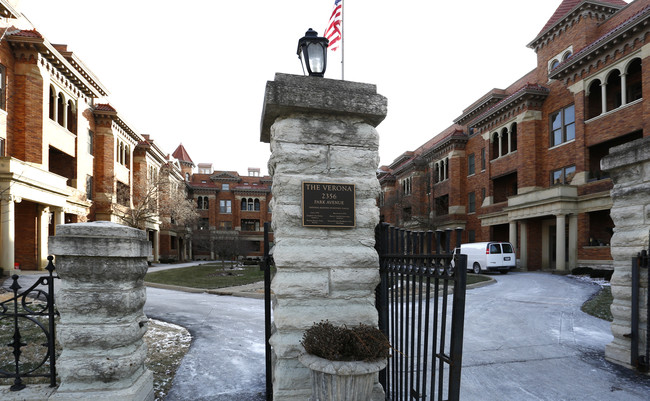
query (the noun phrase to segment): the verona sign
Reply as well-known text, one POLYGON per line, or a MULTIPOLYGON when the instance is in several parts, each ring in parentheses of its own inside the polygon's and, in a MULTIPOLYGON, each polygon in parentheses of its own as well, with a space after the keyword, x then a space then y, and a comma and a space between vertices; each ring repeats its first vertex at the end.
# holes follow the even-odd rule
POLYGON ((332 183, 316 182, 302 182, 302 212, 303 226, 310 227, 346 228, 355 227, 356 223, 355 216, 355 184, 332 183))

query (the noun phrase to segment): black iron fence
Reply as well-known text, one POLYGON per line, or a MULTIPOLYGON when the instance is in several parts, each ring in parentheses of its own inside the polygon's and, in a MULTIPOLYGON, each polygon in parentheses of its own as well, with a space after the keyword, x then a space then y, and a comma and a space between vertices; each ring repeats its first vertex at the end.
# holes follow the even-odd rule
POLYGON ((19 276, 13 274, 11 288, 14 296, 0 303, 0 337, 2 341, 0 347, 5 347, 0 353, 0 378, 13 379, 13 384, 10 388, 11 391, 18 391, 25 388, 24 378, 44 377, 49 379, 50 386, 56 386, 55 348, 55 317, 58 313, 55 308, 54 299, 54 279, 59 277, 53 275, 55 268, 52 262, 52 256, 48 256, 49 263, 46 268, 49 272, 49 276, 39 277, 37 281, 26 290, 21 292, 21 287, 18 283, 19 276))
POLYGON ((271 270, 274 263, 270 250, 271 246, 270 238, 271 228, 271 223, 265 221, 264 226, 264 255, 259 268, 264 272, 264 281, 265 333, 265 339, 266 393, 266 401, 273 401, 272 368, 272 349, 269 341, 272 333, 271 295, 271 270))
POLYGON ((650 264, 650 257, 647 250, 643 250, 637 257, 632 259, 632 287, 631 300, 632 304, 631 323, 631 365, 644 372, 650 371, 650 332, 649 328, 650 316, 650 274, 649 270, 650 264), (640 355, 639 344, 641 339, 640 322, 640 303, 645 301, 646 312, 645 323, 645 353, 640 355), (642 271, 645 271, 646 280, 645 291, 645 299, 641 299, 642 271))
MULTIPOLYGON (((382 224, 377 229, 377 248, 380 258, 381 283, 378 289, 377 300, 380 327, 388 337, 394 349, 386 369, 380 373, 380 382, 384 388, 387 400, 458 400, 460 392, 465 300, 467 256, 455 254, 449 249, 453 230, 431 232, 412 232, 382 224)), ((456 247, 460 242, 461 230, 456 230, 456 247)))

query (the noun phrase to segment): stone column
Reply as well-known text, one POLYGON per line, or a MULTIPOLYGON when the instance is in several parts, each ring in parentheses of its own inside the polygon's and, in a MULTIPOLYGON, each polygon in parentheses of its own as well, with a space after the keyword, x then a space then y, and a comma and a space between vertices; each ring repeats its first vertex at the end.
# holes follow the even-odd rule
POLYGON ((524 219, 520 223, 520 268, 527 271, 527 223, 524 219))
POLYGON ((563 214, 557 214, 556 217, 556 267, 555 265, 556 270, 561 271, 566 270, 566 236, 565 232, 566 228, 566 216, 563 214))
MULTIPOLYGON (((614 234, 611 240, 611 252, 614 262, 614 273, 611 280, 611 288, 614 299, 611 308, 613 320, 611 327, 614 339, 605 349, 606 359, 625 366, 631 366, 631 341, 628 335, 631 331, 631 259, 648 246, 650 237, 650 206, 648 202, 650 198, 650 136, 610 149, 609 155, 601 160, 601 170, 609 172, 614 185, 611 194, 613 204, 610 214, 615 225, 614 234)), ((640 322, 639 345, 639 355, 645 354, 646 323, 642 316, 640 322)), ((647 303, 648 289, 641 288, 640 305, 643 314, 647 303)), ((647 270, 641 280, 643 288, 647 282, 647 270)))
POLYGON ((513 221, 515 220, 509 222, 509 242, 512 244, 514 248, 517 248, 517 221, 513 221))
POLYGON ((0 266, 7 272, 11 273, 14 269, 15 255, 15 204, 16 198, 12 195, 4 195, 1 199, 1 210, 0 210, 2 217, 0 224, 2 225, 2 258, 0 266))
POLYGON ((627 90, 626 85, 627 87, 626 76, 626 72, 625 74, 624 72, 620 74, 621 84, 621 105, 626 105, 627 103, 627 90))
POLYGON ((267 82, 262 123, 261 141, 270 142, 272 153, 268 169, 273 177, 272 196, 274 243, 273 255, 277 269, 272 285, 274 296, 274 333, 271 339, 274 354, 273 387, 274 399, 288 401, 308 399, 311 392, 309 372, 297 359, 303 350, 299 343, 304 331, 314 323, 326 319, 335 324, 356 325, 362 323, 377 326, 378 316, 375 306, 375 289, 379 281, 378 256, 374 248, 374 230, 379 221, 379 212, 375 202, 381 189, 376 178, 379 138, 375 128, 386 116, 386 98, 377 94, 375 85, 319 78, 276 74, 275 81, 267 82), (302 182, 354 184, 356 190, 355 211, 356 225, 352 228, 316 228, 302 226, 302 182))
POLYGON ((61 383, 57 392, 50 400, 83 400, 104 401, 123 400, 130 401, 153 400, 153 374, 143 366, 148 351, 142 337, 146 331, 147 318, 142 310, 146 300, 146 289, 143 282, 147 269, 147 258, 150 253, 150 247, 144 231, 108 222, 94 222, 62 225, 57 228, 58 234, 50 239, 50 251, 56 256, 56 268, 61 281, 56 303, 61 316, 56 335, 64 350, 57 362, 57 368, 61 383))
POLYGON ((601 85, 601 114, 603 114, 607 112, 607 95, 606 86, 607 86, 606 82, 602 82, 601 85))
POLYGON ((569 215, 568 222, 568 230, 569 234, 568 243, 568 266, 571 270, 577 266, 578 233, 578 215, 574 213, 574 214, 569 215))
POLYGON ((48 263, 47 257, 48 255, 48 249, 47 247, 49 234, 50 214, 50 208, 43 205, 39 205, 39 211, 37 219, 38 232, 37 245, 37 256, 38 254, 37 270, 44 270, 48 263))

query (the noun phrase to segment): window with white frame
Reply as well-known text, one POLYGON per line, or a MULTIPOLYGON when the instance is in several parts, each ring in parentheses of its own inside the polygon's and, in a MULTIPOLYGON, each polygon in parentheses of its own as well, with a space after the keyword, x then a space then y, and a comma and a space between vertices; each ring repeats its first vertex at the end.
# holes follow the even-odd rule
POLYGON ((551 142, 550 145, 551 147, 559 145, 563 143, 571 141, 575 139, 575 105, 570 105, 550 115, 550 128, 551 132, 550 137, 551 142))
POLYGON ((402 180, 402 191, 405 196, 411 195, 412 191, 412 177, 408 177, 402 180))
POLYGON ((229 214, 232 213, 232 201, 230 200, 220 200, 220 213, 225 213, 229 214))

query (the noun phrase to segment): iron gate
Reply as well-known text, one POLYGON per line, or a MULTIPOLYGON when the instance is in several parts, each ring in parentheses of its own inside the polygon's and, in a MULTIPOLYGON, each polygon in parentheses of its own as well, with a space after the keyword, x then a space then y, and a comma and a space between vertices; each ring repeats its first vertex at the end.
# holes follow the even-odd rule
POLYGON ((637 257, 632 259, 632 287, 631 300, 632 304, 631 323, 631 365, 644 372, 650 371, 650 330, 648 330, 648 322, 650 322, 650 296, 648 292, 650 288, 650 260, 649 251, 643 250, 637 257), (645 301, 646 307, 645 353, 639 356, 640 328, 639 330, 640 312, 640 301, 645 301), (641 269, 645 269, 647 281, 645 288, 646 300, 640 300, 641 274, 641 269))
POLYGON ((3 361, 1 367, 7 366, 6 370, 0 368, 0 378, 13 378, 14 382, 10 389, 12 391, 20 391, 26 387, 22 378, 39 377, 49 378, 51 388, 56 385, 55 350, 55 328, 54 317, 59 313, 55 310, 54 297, 54 279, 59 277, 53 275, 55 268, 52 262, 53 256, 48 256, 49 263, 46 268, 50 275, 41 277, 30 287, 22 292, 18 292, 22 288, 18 283, 19 276, 13 275, 11 288, 14 296, 0 303, 0 326, 6 334, 10 334, 12 342, 0 344, 12 349, 13 359, 10 364, 3 361), (29 353, 33 355, 26 361, 20 358, 25 350, 36 350, 29 353), (41 290, 44 285, 47 290, 41 290))
POLYGON ((274 264, 270 248, 270 241, 271 223, 265 221, 264 226, 264 254, 263 259, 260 265, 260 269, 264 271, 264 291, 265 323, 265 347, 266 401, 273 401, 272 370, 272 349, 269 341, 272 333, 271 296, 271 269, 274 264))
MULTIPOLYGON (((377 247, 380 258, 381 282, 377 292, 377 303, 380 329, 387 335, 393 347, 393 354, 385 370, 380 373, 380 382, 384 388, 387 400, 458 400, 460 391, 464 319, 467 257, 450 251, 451 230, 444 231, 413 232, 392 227, 384 223, 377 227, 377 247), (453 293, 450 306, 448 296, 453 293)), ((456 231, 456 245, 460 244, 461 229, 456 231)))

